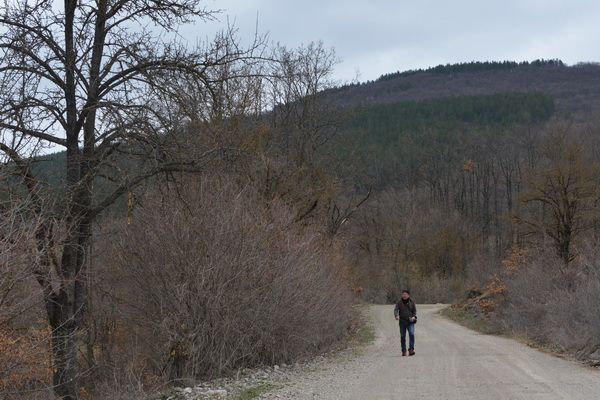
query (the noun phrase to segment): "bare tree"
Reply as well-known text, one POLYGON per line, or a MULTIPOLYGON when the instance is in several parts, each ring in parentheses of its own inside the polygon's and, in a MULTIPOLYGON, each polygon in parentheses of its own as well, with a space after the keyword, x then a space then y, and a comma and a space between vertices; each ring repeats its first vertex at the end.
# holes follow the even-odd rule
POLYGON ((334 51, 326 48, 321 42, 309 44, 292 50, 279 46, 275 48, 273 58, 278 61, 272 64, 273 68, 272 74, 274 79, 267 93, 269 101, 273 110, 272 115, 274 128, 281 130, 279 137, 282 141, 280 146, 288 157, 298 166, 314 162, 315 153, 327 143, 335 134, 339 128, 342 114, 332 101, 321 93, 335 85, 330 76, 337 61, 334 51))
POLYGON ((40 223, 36 235, 41 264, 33 271, 43 293, 48 322, 52 330, 53 388, 58 397, 69 400, 77 398, 76 335, 82 324, 86 294, 86 258, 94 220, 121 196, 146 180, 161 173, 199 171, 216 151, 216 145, 205 142, 190 158, 182 158, 178 148, 191 145, 190 134, 184 134, 187 122, 170 101, 186 84, 205 94, 204 102, 211 103, 211 89, 220 78, 213 70, 252 58, 255 45, 243 50, 234 43, 230 34, 226 33, 201 49, 190 51, 175 40, 169 41, 165 37, 176 37, 177 26, 187 22, 213 19, 214 12, 205 8, 201 0, 162 1, 158 0, 110 0, 84 1, 66 0, 60 5, 50 1, 5 1, 0 10, 0 148, 20 176, 32 204, 28 212, 34 215, 52 215, 40 223), (66 151, 66 156, 60 201, 51 214, 42 209, 48 192, 30 164, 33 157, 42 147, 66 151), (52 221, 60 221, 66 234, 56 252, 49 244, 56 242, 52 221), (110 190, 100 196, 95 188, 103 179, 110 182, 110 190))
POLYGON ((337 135, 353 111, 339 107, 334 97, 328 95, 328 90, 336 86, 331 74, 337 60, 334 50, 325 48, 322 42, 315 42, 290 50, 278 44, 272 51, 272 61, 269 65, 269 78, 263 86, 264 103, 267 109, 269 137, 264 148, 262 171, 264 177, 261 185, 267 198, 281 196, 298 208, 298 213, 294 219, 294 223, 307 223, 311 219, 317 218, 322 222, 324 231, 333 237, 342 225, 368 198, 371 193, 365 193, 363 197, 348 195, 349 199, 345 199, 342 187, 346 187, 342 171, 351 169, 349 163, 350 157, 343 160, 337 153, 340 147, 337 135))
POLYGON ((353 196, 345 202, 345 205, 339 204, 333 199, 329 200, 328 209, 327 232, 332 236, 338 233, 342 227, 365 202, 367 202, 373 189, 370 187, 364 197, 355 200, 353 196))
POLYGON ((592 226, 593 217, 597 212, 596 203, 598 196, 597 164, 586 157, 582 144, 578 142, 572 129, 568 129, 559 126, 555 128, 542 147, 540 153, 541 159, 531 172, 527 190, 522 197, 522 203, 532 206, 528 215, 518 216, 518 221, 526 228, 526 233, 540 233, 551 238, 558 254, 565 264, 571 262, 574 256, 572 249, 573 241, 584 231, 592 226))

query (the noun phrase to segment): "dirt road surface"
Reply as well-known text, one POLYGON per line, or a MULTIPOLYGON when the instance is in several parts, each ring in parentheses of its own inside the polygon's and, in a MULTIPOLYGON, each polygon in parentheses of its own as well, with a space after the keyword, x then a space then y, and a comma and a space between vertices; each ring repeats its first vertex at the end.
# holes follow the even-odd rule
POLYGON ((398 326, 393 317, 393 306, 372 306, 369 310, 376 333, 376 340, 358 357, 329 363, 322 368, 300 376, 290 384, 263 397, 267 399, 398 400, 406 399, 449 400, 517 400, 589 400, 600 399, 600 371, 538 351, 511 339, 477 333, 450 321, 438 313, 442 305, 417 305, 419 318, 416 328, 416 355, 412 357, 401 357, 398 326))

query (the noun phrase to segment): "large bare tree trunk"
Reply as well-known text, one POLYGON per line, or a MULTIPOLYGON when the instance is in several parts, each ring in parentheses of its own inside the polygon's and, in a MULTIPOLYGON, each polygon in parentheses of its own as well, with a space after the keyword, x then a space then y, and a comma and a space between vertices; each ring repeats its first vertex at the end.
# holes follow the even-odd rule
MULTIPOLYGON (((51 342, 52 346, 53 362, 53 385, 56 395, 61 399, 72 400, 77 398, 76 365, 76 326, 75 321, 68 309, 63 304, 56 306, 56 310, 50 319, 50 323, 52 331, 52 338, 51 342)), ((70 301, 66 298, 60 303, 65 303, 69 305, 70 301)), ((66 295, 58 297, 68 297, 66 295)))
MULTIPOLYGON (((180 151, 195 133, 177 114, 186 112, 185 101, 195 100, 194 105, 207 111, 213 106, 207 99, 218 85, 213 74, 234 65, 238 73, 227 76, 218 75, 221 82, 255 75, 254 66, 245 63, 255 59, 254 51, 265 46, 260 37, 246 50, 234 44, 233 31, 217 36, 208 49, 200 48, 190 49, 167 40, 144 26, 150 22, 168 32, 174 32, 183 24, 200 20, 210 20, 215 12, 205 8, 204 0, 185 0, 170 2, 148 2, 144 0, 100 0, 93 2, 63 1, 62 8, 43 0, 31 1, 6 2, 0 11, 0 23, 4 28, 0 33, 0 103, 8 105, 1 110, 0 151, 8 157, 21 177, 29 195, 34 201, 32 214, 45 221, 36 233, 37 250, 42 256, 32 270, 42 289, 49 326, 52 330, 53 378, 55 394, 62 399, 76 399, 78 390, 77 339, 83 326, 88 286, 86 268, 87 252, 91 238, 91 223, 120 197, 149 179, 160 174, 201 172, 222 145, 217 142, 197 142, 197 151, 188 157, 180 151), (47 196, 51 191, 40 191, 40 179, 31 168, 37 149, 55 145, 66 152, 65 178, 60 187, 60 196, 47 196), (93 186, 97 178, 111 183, 109 193, 95 196, 93 186), (180 93, 182 86, 195 88, 197 97, 182 99, 180 93), (58 221, 65 237, 57 238, 51 227, 58 221), (131 170, 118 168, 119 159, 137 165, 131 170)), ((208 121, 210 113, 198 113, 195 107, 189 121, 204 115, 208 121)))
POLYGON ((78 331, 81 326, 85 303, 86 286, 85 271, 85 254, 89 241, 89 225, 85 218, 76 224, 75 233, 69 234, 63 247, 63 256, 60 262, 61 286, 57 292, 53 291, 46 298, 46 308, 48 316, 48 320, 51 330, 51 339, 53 359, 53 386, 56 394, 60 399, 71 400, 77 398, 77 382, 79 377, 77 373, 77 353, 76 342, 78 331))

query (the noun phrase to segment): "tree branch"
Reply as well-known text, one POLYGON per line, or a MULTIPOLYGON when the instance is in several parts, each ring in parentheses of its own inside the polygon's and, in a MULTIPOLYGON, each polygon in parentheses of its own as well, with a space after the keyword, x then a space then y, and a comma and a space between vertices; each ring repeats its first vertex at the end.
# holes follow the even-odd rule
POLYGON ((18 126, 0 122, 0 128, 11 130, 26 135, 50 142, 62 146, 66 146, 67 144, 65 139, 62 139, 55 136, 51 135, 35 130, 33 130, 18 126))

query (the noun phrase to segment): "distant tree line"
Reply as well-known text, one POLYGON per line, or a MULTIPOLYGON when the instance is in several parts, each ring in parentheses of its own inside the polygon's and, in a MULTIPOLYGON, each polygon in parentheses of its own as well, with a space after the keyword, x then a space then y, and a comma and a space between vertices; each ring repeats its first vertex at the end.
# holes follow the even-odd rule
MULTIPOLYGON (((442 64, 427 68, 414 69, 403 71, 398 71, 381 75, 378 79, 361 82, 353 82, 332 87, 324 91, 324 93, 335 93, 339 90, 348 90, 354 88, 372 84, 376 82, 381 82, 427 73, 442 74, 470 72, 509 70, 524 67, 533 67, 537 68, 544 67, 566 67, 566 65, 561 59, 539 59, 531 61, 524 61, 520 62, 512 61, 478 61, 450 64, 442 64)), ((580 63, 575 66, 584 66, 593 65, 593 63, 580 63)))
POLYGON ((475 72, 493 70, 506 70, 521 67, 563 67, 566 65, 559 59, 537 59, 533 61, 524 61, 520 62, 510 61, 486 61, 482 62, 478 61, 450 64, 442 64, 424 69, 416 69, 385 74, 380 76, 376 81, 383 81, 423 73, 439 73, 443 74, 448 73, 475 72))

